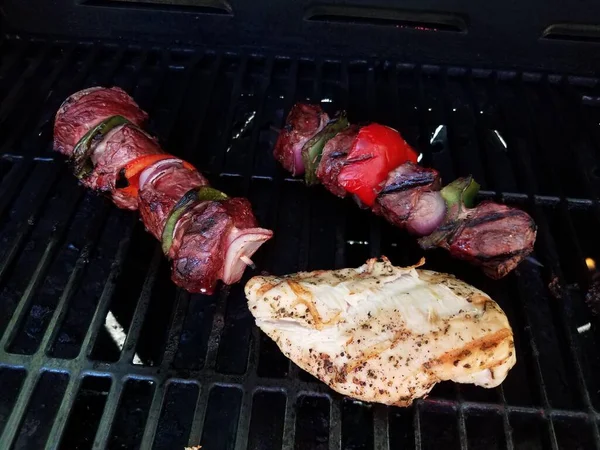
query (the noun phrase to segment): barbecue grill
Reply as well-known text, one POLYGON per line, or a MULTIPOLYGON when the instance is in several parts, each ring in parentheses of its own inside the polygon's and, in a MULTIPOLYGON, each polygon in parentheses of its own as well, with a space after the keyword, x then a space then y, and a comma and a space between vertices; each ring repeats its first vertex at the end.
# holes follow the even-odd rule
POLYGON ((526 448, 577 449, 600 448, 600 323, 585 298, 600 260, 600 96, 599 73, 600 5, 581 1, 575 7, 557 2, 479 4, 428 2, 331 3, 167 0, 29 1, 4 1, 0 48, 0 333, 0 449, 98 448, 175 449, 201 444, 203 449, 267 449, 526 448), (489 293, 506 312, 514 331, 518 362, 499 389, 443 383, 408 409, 366 404, 340 396, 288 361, 271 341, 259 332, 246 306, 242 282, 209 296, 190 294, 173 286, 160 248, 133 213, 115 208, 109 201, 80 187, 62 158, 51 151, 53 120, 60 103, 74 91, 94 85, 117 85, 128 91, 151 116, 150 128, 168 151, 195 164, 217 188, 250 198, 260 224, 275 230, 275 238, 256 254, 257 269, 275 273, 360 266, 369 256, 385 254, 397 265, 411 265, 423 254, 414 239, 367 212, 286 175, 271 156, 277 133, 294 101, 318 101, 331 112, 344 108, 353 122, 377 121, 395 127, 447 181, 471 173, 483 185, 479 198, 496 200, 528 210, 540 228, 534 254, 507 277, 497 282, 441 251, 427 254, 428 268, 452 273, 489 293))

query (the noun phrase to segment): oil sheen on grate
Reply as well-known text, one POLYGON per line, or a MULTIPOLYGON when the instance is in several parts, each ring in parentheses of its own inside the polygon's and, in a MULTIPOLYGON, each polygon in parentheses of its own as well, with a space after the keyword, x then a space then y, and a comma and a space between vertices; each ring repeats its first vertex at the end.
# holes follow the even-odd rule
POLYGON ((0 378, 0 449, 182 449, 187 445, 202 445, 204 449, 493 449, 600 449, 600 327, 583 298, 600 258, 600 87, 595 79, 409 65, 388 61, 323 61, 239 54, 41 43, 18 40, 2 42, 0 49, 0 378), (270 154, 283 118, 295 100, 321 102, 327 109, 346 108, 353 122, 378 121, 398 128, 423 154, 423 163, 439 170, 446 181, 471 172, 482 185, 481 199, 497 199, 530 211, 540 228, 534 256, 502 281, 492 281, 441 251, 427 254, 428 268, 453 273, 489 293, 504 308, 514 329, 518 363, 501 387, 491 390, 442 382, 427 397, 404 409, 366 404, 341 397, 290 363, 256 328, 244 301, 243 282, 208 297, 176 290, 159 247, 132 213, 116 209, 110 202, 80 187, 62 159, 51 151, 53 117, 60 103, 74 91, 97 84, 123 86, 151 116, 151 128, 168 151, 185 158, 205 172, 215 186, 231 194, 250 197, 260 222, 276 231, 275 239, 262 249, 256 261, 261 270, 282 274, 305 269, 355 267, 370 256, 384 254, 399 266, 414 263, 422 254, 412 238, 349 203, 286 177, 270 154))

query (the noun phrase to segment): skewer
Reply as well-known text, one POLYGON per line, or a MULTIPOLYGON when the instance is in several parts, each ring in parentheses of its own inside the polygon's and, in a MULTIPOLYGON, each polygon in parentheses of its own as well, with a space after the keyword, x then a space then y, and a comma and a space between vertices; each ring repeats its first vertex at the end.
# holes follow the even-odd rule
POLYGON ((240 255, 240 260, 253 269, 256 269, 256 267, 253 261, 248 257, 244 255, 242 255, 241 257, 240 255))

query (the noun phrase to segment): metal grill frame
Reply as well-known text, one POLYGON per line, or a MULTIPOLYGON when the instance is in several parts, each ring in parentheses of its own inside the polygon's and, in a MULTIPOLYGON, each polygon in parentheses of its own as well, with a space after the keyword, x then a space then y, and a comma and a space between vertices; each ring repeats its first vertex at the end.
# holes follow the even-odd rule
MULTIPOLYGON (((53 314, 37 352, 31 356, 7 352, 7 347, 25 318, 32 296, 67 229, 68 222, 58 223, 44 254, 0 341, 0 366, 25 369, 27 374, 0 440, 0 448, 10 448, 16 439, 30 399, 43 372, 61 372, 69 375, 69 381, 46 444, 47 450, 58 446, 83 378, 87 376, 108 377, 111 381, 111 387, 93 444, 94 448, 106 448, 125 383, 129 379, 154 381, 155 389, 140 449, 152 447, 169 383, 195 383, 200 391, 188 441, 191 446, 200 443, 211 387, 221 386, 239 389, 243 393, 235 441, 235 449, 247 448, 254 393, 261 391, 283 392, 287 398, 283 430, 283 449, 295 447, 297 399, 302 395, 319 396, 329 401, 329 449, 342 448, 342 398, 321 384, 301 380, 297 366, 290 364, 288 377, 282 378, 258 377, 257 370, 260 338, 258 329, 253 326, 247 369, 242 375, 217 373, 215 367, 227 309, 229 288, 220 291, 208 343, 204 367, 199 370, 173 369, 173 365, 190 295, 182 291, 178 293, 162 361, 159 366, 149 367, 131 364, 148 307, 161 256, 159 251, 154 252, 120 359, 113 363, 94 361, 89 356, 107 314, 113 292, 130 243, 130 231, 121 238, 111 271, 78 356, 70 360, 48 356, 48 350, 69 307, 69 300, 80 279, 88 255, 96 244, 102 223, 92 232, 53 314)), ((550 404, 531 318, 532 312, 526 300, 530 295, 520 268, 516 276, 526 328, 523 335, 534 357, 534 372, 542 401, 541 407, 507 405, 502 387, 498 390, 501 402, 493 403, 466 401, 458 392, 456 400, 418 399, 412 408, 415 448, 422 448, 421 424, 423 412, 434 407, 456 415, 461 450, 469 447, 465 417, 475 411, 501 416, 506 447, 515 449, 510 418, 515 414, 541 418, 547 428, 547 439, 552 449, 560 448, 554 427, 554 419, 583 420, 590 428, 596 448, 600 448, 600 413, 594 408, 587 385, 578 338, 573 331, 573 291, 580 288, 565 282, 554 237, 543 209, 549 207, 559 211, 568 227, 576 233, 568 211, 582 210, 598 218, 600 214, 596 187, 584 179, 591 196, 584 198, 536 194, 535 177, 531 177, 524 193, 516 187, 506 192, 482 191, 481 198, 497 198, 512 204, 527 206, 534 214, 539 230, 537 250, 559 280, 561 302, 549 306, 560 320, 567 347, 565 357, 578 382, 574 389, 583 406, 580 410, 558 409, 550 404)), ((24 94, 36 72, 56 47, 64 49, 61 60, 42 82, 41 91, 51 91, 76 51, 83 48, 88 55, 82 60, 82 69, 72 81, 72 92, 82 88, 88 74, 94 70, 101 51, 109 51, 111 57, 101 81, 108 84, 130 48, 77 43, 28 41, 16 43, 3 67, 18 61, 27 52, 34 53, 20 81, 0 105, 0 120, 4 121, 24 94)), ((134 67, 137 74, 152 55, 159 58, 157 80, 163 79, 167 70, 183 70, 185 82, 175 87, 170 111, 179 111, 196 64, 208 54, 213 60, 213 85, 226 58, 239 58, 220 148, 226 149, 234 124, 234 110, 248 65, 258 58, 264 62, 262 82, 257 92, 259 108, 255 115, 260 119, 275 63, 282 58, 276 55, 232 55, 188 49, 183 66, 173 63, 172 51, 135 47, 134 67)), ((378 64, 389 64, 397 71, 413 71, 419 94, 419 109, 424 110, 422 77, 424 73, 435 73, 443 80, 457 76, 469 83, 476 77, 486 77, 496 83, 508 80, 518 87, 532 79, 570 91, 575 86, 596 86, 597 80, 592 79, 512 72, 480 72, 468 69, 400 64, 372 60, 350 61, 333 61, 340 66, 342 90, 348 94, 349 64, 367 66, 367 93, 375 90, 375 82, 371 68, 378 64)), ((4 214, 33 166, 63 164, 47 154, 39 156, 36 149, 22 147, 28 132, 25 119, 20 127, 12 129, 0 149, 3 158, 15 164, 0 186, 0 213, 4 214)), ((0 279, 16 256, 39 216, 45 198, 39 198, 12 244, 8 257, 0 265, 0 279)), ((373 405, 374 449, 390 449, 389 407, 373 405)), ((267 226, 275 229, 283 184, 296 182, 279 171, 270 180, 274 187, 267 226)), ((224 169, 224 154, 213 165, 221 168, 212 176, 241 178, 244 191, 248 191, 253 180, 266 177, 252 173, 253 164, 243 173, 227 173, 224 169)), ((291 65, 286 98, 288 110, 294 100, 300 61, 283 57, 291 65)), ((370 224, 369 254, 381 254, 381 222, 373 217, 370 224)), ((344 223, 337 223, 335 265, 340 268, 346 261, 344 223)), ((325 60, 308 61, 315 66, 314 96, 319 99, 325 60)), ((54 109, 45 104, 32 136, 36 136, 53 117, 54 109)), ((178 119, 177 114, 171 114, 172 122, 163 125, 162 142, 168 141, 178 119)), ((199 146, 199 130, 180 155, 187 156, 199 146)), ((529 161, 535 156, 519 154, 524 173, 533 173, 529 161)), ((210 95, 198 105, 201 118, 209 114, 210 95)), ((259 131, 257 126, 251 132, 249 152, 257 147, 259 131)), ((308 254, 300 252, 299 268, 308 268, 308 254)), ((26 109, 34 116, 39 104, 29 104, 26 109)), ((445 98, 445 116, 449 115, 450 102, 445 98)), ((501 111, 509 131, 508 111, 501 111)), ((374 100, 367 105, 369 112, 375 112, 374 100)), ((582 117, 583 111, 572 105, 574 113, 582 117)), ((55 181, 54 174, 46 181, 49 188, 55 181)), ((576 245, 574 251, 583 258, 583 250, 576 245)), ((71 212, 75 211, 79 200, 75 200, 71 212)), ((539 144, 538 134, 531 140, 539 144)), ((582 271, 584 281, 590 275, 582 271)), ((533 120, 532 132, 537 134, 533 120)), ((267 261, 269 254, 260 256, 267 261)))

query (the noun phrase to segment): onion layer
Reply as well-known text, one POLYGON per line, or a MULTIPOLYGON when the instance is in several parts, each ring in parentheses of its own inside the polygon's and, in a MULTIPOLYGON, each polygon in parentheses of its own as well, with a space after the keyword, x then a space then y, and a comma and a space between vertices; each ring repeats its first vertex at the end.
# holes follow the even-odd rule
POLYGON ((240 280, 247 265, 245 259, 251 257, 263 243, 272 237, 273 233, 270 229, 255 228, 239 229, 234 227, 230 232, 223 269, 223 275, 222 279, 225 284, 232 284, 240 280))
POLYGON ((446 214, 446 203, 440 193, 436 191, 434 192, 426 192, 422 194, 410 215, 406 225, 408 231, 413 234, 420 236, 425 236, 430 234, 442 224, 446 214))

